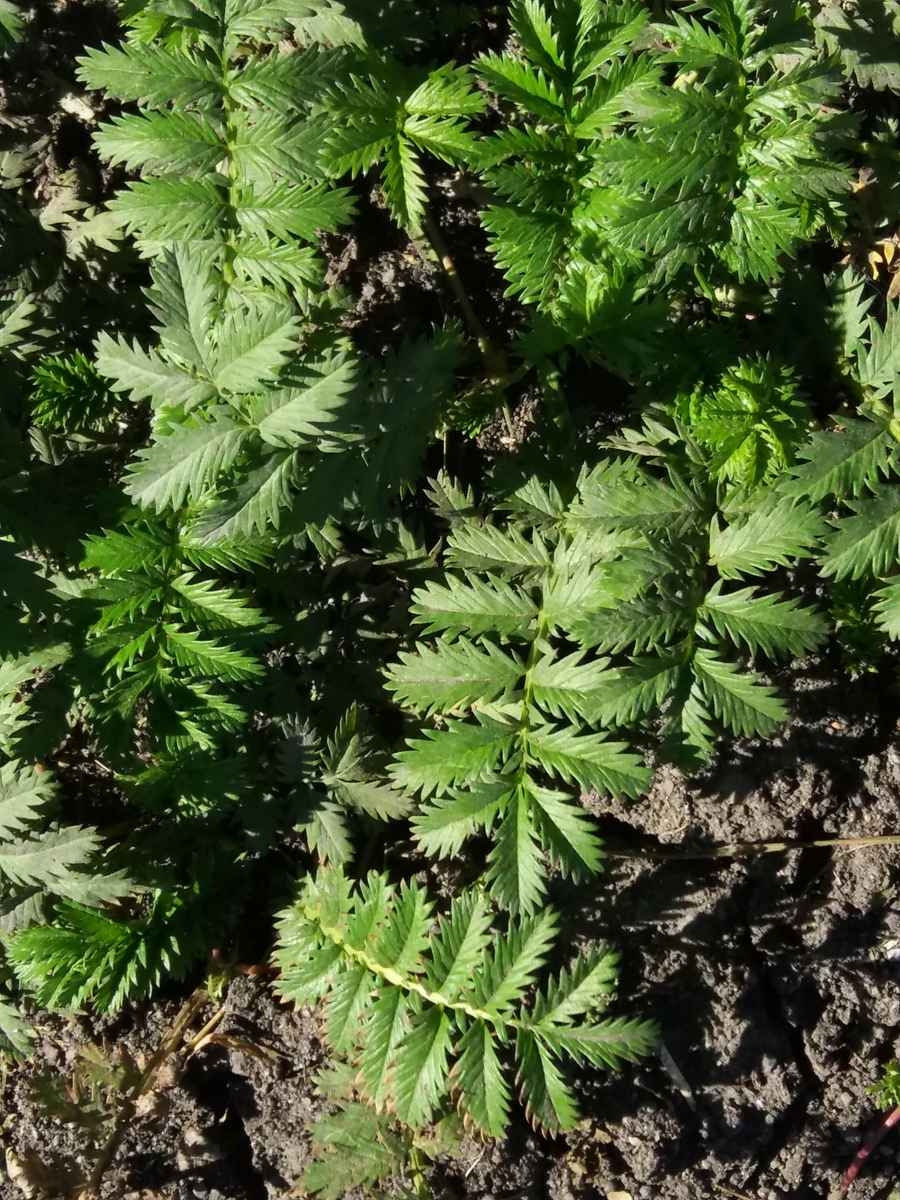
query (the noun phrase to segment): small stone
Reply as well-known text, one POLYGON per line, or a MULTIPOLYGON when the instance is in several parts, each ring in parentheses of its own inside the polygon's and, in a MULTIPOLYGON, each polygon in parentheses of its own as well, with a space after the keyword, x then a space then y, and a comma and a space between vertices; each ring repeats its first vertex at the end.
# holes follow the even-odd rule
POLYGON ((633 1200, 631 1193, 623 1191, 608 1192, 606 1200, 633 1200))
POLYGON ((179 1171, 187 1172, 220 1160, 224 1155, 222 1147, 210 1137, 207 1133, 195 1126, 190 1126, 184 1131, 179 1148, 176 1155, 176 1165, 179 1171))

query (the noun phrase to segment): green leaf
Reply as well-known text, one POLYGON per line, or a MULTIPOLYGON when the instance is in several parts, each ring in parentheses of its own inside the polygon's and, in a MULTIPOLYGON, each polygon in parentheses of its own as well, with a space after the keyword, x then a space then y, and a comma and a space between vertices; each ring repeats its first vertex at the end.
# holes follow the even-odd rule
POLYGON ((139 453, 125 484, 125 490, 135 503, 162 513, 168 508, 181 508, 188 499, 199 499, 237 459, 248 436, 248 428, 236 424, 222 408, 212 411, 210 421, 194 420, 176 428, 139 453))
POLYGON ((226 221, 227 209, 225 196, 220 185, 209 178, 202 180, 158 178, 127 183, 108 206, 126 230, 144 241, 165 243, 213 240, 226 221))
POLYGON ((558 932, 559 918, 551 908, 545 910, 533 919, 517 922, 511 926, 506 937, 498 940, 488 955, 476 982, 474 1002, 483 1010, 502 1016, 514 1011, 548 959, 558 932))
POLYGON ((325 184, 302 186, 285 183, 275 183, 272 187, 259 189, 248 187, 240 190, 236 198, 235 214, 241 230, 260 241, 265 241, 270 234, 285 241, 294 236, 308 242, 314 242, 320 232, 333 232, 348 222, 353 214, 354 206, 352 198, 346 189, 331 187, 325 184))
POLYGON ((555 124, 562 124, 565 118, 565 103, 556 86, 541 69, 507 56, 486 53, 476 60, 476 70, 500 96, 537 117, 555 124))
POLYGON ((239 682, 261 676, 264 672, 264 667, 257 659, 231 646, 226 642, 211 638, 205 638, 190 630, 180 629, 171 623, 163 626, 166 648, 180 665, 194 668, 200 673, 209 677, 239 682))
POLYGON ((99 128, 94 138, 97 151, 111 166, 124 165, 129 171, 150 170, 161 173, 204 175, 213 170, 227 154, 227 144, 219 130, 201 114, 174 112, 117 116, 99 128))
POLYGON ((559 718, 565 717, 574 724, 586 719, 591 708, 591 692, 602 683, 608 662, 602 659, 586 663, 581 660, 586 656, 582 650, 561 658, 556 657, 555 653, 549 652, 536 663, 530 674, 531 695, 535 703, 551 716, 559 718))
POLYGON ((291 314, 290 309, 274 299, 243 309, 232 311, 220 328, 214 366, 214 379, 219 389, 239 393, 255 392, 265 383, 274 379, 286 361, 289 352, 296 347, 299 327, 297 318, 291 314))
POLYGON ((823 576, 839 579, 859 579, 870 575, 879 576, 888 574, 900 559, 900 488, 895 487, 874 498, 847 503, 857 514, 839 522, 836 533, 827 543, 821 569, 823 576))
POLYGON ((207 105, 219 100, 223 90, 223 80, 215 65, 185 51, 159 45, 131 41, 120 47, 105 46, 89 50, 87 54, 78 60, 78 78, 88 89, 103 90, 123 102, 140 102, 150 106, 161 107, 171 104, 177 108, 192 104, 207 105))
POLYGON ((602 844, 587 813, 567 795, 530 783, 528 789, 532 804, 532 816, 541 839, 553 862, 564 875, 583 882, 599 870, 602 862, 602 844))
POLYGON ((456 1001, 467 987, 490 942, 491 915, 484 898, 476 893, 468 892, 453 901, 449 914, 441 920, 436 933, 431 940, 430 954, 431 962, 425 977, 425 984, 433 993, 438 993, 448 1002, 456 1001))
POLYGON ((390 1069, 398 1048, 408 1032, 408 1004, 406 996, 399 988, 385 989, 373 1006, 363 1034, 360 1061, 360 1070, 367 1094, 379 1110, 385 1106, 391 1094, 392 1082, 390 1069))
POLYGON ((478 724, 470 724, 458 720, 449 722, 443 730, 424 730, 424 738, 407 741, 408 748, 397 755, 390 771, 396 784, 412 791, 420 791, 423 799, 464 783, 473 784, 487 779, 512 750, 516 740, 516 728, 492 718, 478 714, 478 724))
POLYGON ((423 625, 426 633, 444 632, 480 634, 490 632, 526 635, 537 613, 537 605, 527 593, 499 579, 482 580, 474 577, 464 580, 450 574, 442 585, 431 581, 413 593, 411 610, 417 623, 423 625))
POLYGON ((542 1031, 542 1040, 555 1053, 573 1059, 576 1063, 617 1069, 625 1062, 635 1061, 652 1052, 658 1040, 657 1027, 651 1022, 628 1019, 611 1019, 574 1029, 563 1027, 542 1031))
POLYGON ((31 1026, 12 1005, 0 998, 0 1058, 26 1059, 31 1055, 35 1036, 31 1026))
POLYGON ((423 969, 423 956, 430 940, 432 907, 425 892, 414 883, 404 884, 400 887, 397 900, 389 921, 380 938, 375 951, 375 958, 381 963, 400 975, 419 975, 423 969))
POLYGON ((794 479, 783 488, 786 495, 805 497, 815 502, 834 494, 839 498, 856 497, 866 490, 875 488, 882 477, 888 477, 898 466, 898 443, 885 422, 842 417, 840 430, 816 433, 797 453, 804 462, 794 470, 794 479))
POLYGON ((797 599, 780 600, 770 595, 759 595, 754 587, 723 594, 721 580, 709 592, 698 612, 700 619, 706 618, 719 636, 728 638, 739 648, 743 645, 753 653, 763 653, 773 658, 780 655, 800 657, 814 649, 827 635, 827 623, 814 609, 803 607, 797 599))
POLYGON ((569 968, 565 968, 538 994, 533 1007, 531 1022, 533 1028, 541 1032, 552 1027, 570 1025, 576 1018, 589 1014, 604 1003, 607 997, 613 992, 618 977, 619 955, 614 951, 603 948, 574 961, 569 968))
POLYGON ((531 803, 527 790, 521 784, 510 793, 488 862, 487 878, 492 893, 498 902, 512 911, 528 915, 538 910, 544 898, 546 870, 543 864, 532 817, 531 803))
POLYGON ((761 574, 780 566, 790 565, 796 560, 810 557, 826 529, 823 517, 811 504, 780 498, 777 494, 749 513, 745 520, 722 526, 714 519, 710 528, 710 562, 725 579, 761 574))
POLYGON ((273 446, 293 448, 320 436, 346 405, 358 382, 358 363, 353 357, 339 358, 332 360, 304 362, 302 369, 292 370, 284 381, 288 386, 263 396, 254 412, 256 428, 264 441, 273 446))
POLYGON ((446 712, 478 702, 491 703, 510 693, 520 681, 524 672, 523 665, 490 643, 479 646, 462 637, 454 642, 439 641, 431 647, 420 645, 414 653, 400 652, 400 661, 388 668, 386 686, 398 702, 426 714, 446 712))
POLYGON ((406 136, 394 136, 388 140, 384 150, 383 182, 385 199, 394 218, 400 226, 413 231, 418 231, 425 213, 427 200, 424 173, 413 143, 406 136))
POLYGON ((763 684, 758 675, 734 664, 722 661, 711 650, 697 649, 694 659, 694 670, 699 685, 715 713, 716 717, 738 734, 746 736, 769 736, 788 719, 788 711, 773 689, 763 684))
POLYGON ((530 542, 514 529, 504 532, 493 526, 466 524, 452 531, 448 542, 447 557, 449 565, 464 570, 495 570, 514 575, 530 570, 549 568, 550 563, 549 552, 538 534, 534 533, 530 542))
POLYGON ((517 1082, 521 1099, 525 1107, 528 1118, 532 1124, 550 1134, 576 1126, 579 1114, 573 1098, 560 1073, 551 1053, 535 1036, 525 1029, 519 1029, 516 1040, 517 1082))
MULTIPOLYGON (((293 452, 278 450, 267 456, 261 465, 249 471, 228 496, 205 509, 191 528, 192 536, 207 546, 219 542, 262 534, 270 527, 276 529, 280 526, 282 512, 291 504, 297 469, 296 457, 293 452)), ((249 431, 244 426, 241 432, 245 436, 249 431)))
POLYGON ((618 796, 637 796, 649 786, 650 773, 638 756, 631 753, 624 743, 607 741, 601 734, 578 734, 569 728, 553 728, 549 726, 540 726, 529 730, 528 741, 529 757, 549 773, 570 783, 575 783, 585 790, 593 790, 618 796))
POLYGON ((445 1088, 448 1071, 448 1056, 451 1046, 451 1028, 449 1019, 441 1008, 431 1007, 415 1019, 411 1030, 398 1050, 395 1068, 394 1095, 397 1115, 405 1123, 414 1127, 420 1127, 428 1123, 445 1088))
POLYGON ((603 462, 580 482, 578 500, 571 510, 570 519, 574 522, 596 525, 602 528, 670 531, 699 516, 699 499, 682 480, 668 482, 639 470, 634 462, 625 460, 603 462))
POLYGON ((0 766, 0 837, 7 838, 22 831, 39 820, 56 793, 53 778, 47 771, 39 772, 36 768, 12 760, 0 766))
POLYGON ((879 627, 893 639, 900 639, 900 580, 897 580, 876 592, 877 601, 875 608, 879 627))
POLYGON ((367 1005, 370 992, 375 984, 375 979, 365 967, 357 966, 337 977, 333 984, 326 1007, 326 1017, 329 1041, 337 1054, 345 1054, 351 1051, 356 1043, 362 1015, 367 1005))
POLYGON ((95 362, 98 371, 109 380, 114 392, 129 392, 134 401, 149 400, 156 406, 184 404, 187 408, 214 397, 216 389, 207 381, 199 379, 177 364, 168 362, 155 350, 143 350, 135 343, 131 345, 121 336, 114 338, 105 333, 100 333, 95 346, 95 362))
POLYGON ((475 1021, 470 1026, 459 1043, 457 1060, 452 1073, 452 1082, 459 1093, 459 1106, 482 1132, 494 1138, 503 1136, 509 1124, 510 1094, 495 1047, 493 1033, 483 1021, 475 1021))
POLYGON ((613 725, 629 725, 644 718, 663 706, 676 684, 683 667, 683 660, 678 654, 634 658, 628 666, 606 669, 596 681, 593 689, 584 699, 585 714, 592 724, 613 725))
POLYGON ((412 831, 418 845, 425 854, 438 857, 452 856, 459 853, 466 839, 481 831, 489 830, 509 795, 509 784, 504 781, 487 781, 474 783, 465 791, 451 793, 422 806, 412 823, 412 831))

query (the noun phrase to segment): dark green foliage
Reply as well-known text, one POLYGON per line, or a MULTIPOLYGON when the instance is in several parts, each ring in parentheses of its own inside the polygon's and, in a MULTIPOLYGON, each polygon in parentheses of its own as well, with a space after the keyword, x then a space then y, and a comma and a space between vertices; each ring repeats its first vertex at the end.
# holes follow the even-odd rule
MULTIPOLYGON (((515 1092, 535 1126, 555 1133, 578 1119, 566 1069, 620 1066, 653 1048, 648 1024, 606 1014, 619 952, 581 950, 560 970, 555 900, 571 915, 566 941, 583 935, 578 903, 603 865, 603 821, 590 814, 594 794, 635 799, 666 755, 688 768, 710 762, 719 737, 773 737, 790 713, 772 674, 817 652, 835 627, 857 669, 881 669, 880 641, 900 637, 900 309, 892 276, 898 166, 892 118, 868 110, 860 89, 896 89, 895 3, 722 0, 652 5, 624 0, 512 0, 507 29, 462 6, 374 0, 155 0, 128 6, 125 37, 78 60, 104 173, 89 201, 74 173, 48 201, 42 194, 43 149, 18 126, 0 145, 0 356, 0 894, 4 988, 57 1008, 115 1010, 175 979, 262 953, 273 912, 301 877, 278 923, 278 988, 288 1001, 323 1004, 329 1042, 358 1082, 314 1132, 318 1154, 302 1186, 325 1197, 425 1169, 424 1127, 452 1103, 481 1134, 505 1134, 515 1092), (868 284, 845 262, 876 264, 882 275, 868 284)), ((24 1054, 30 1033, 13 1003, 0 1000, 0 1050, 24 1054)), ((0 0, 0 51, 15 65, 20 17, 0 0)))

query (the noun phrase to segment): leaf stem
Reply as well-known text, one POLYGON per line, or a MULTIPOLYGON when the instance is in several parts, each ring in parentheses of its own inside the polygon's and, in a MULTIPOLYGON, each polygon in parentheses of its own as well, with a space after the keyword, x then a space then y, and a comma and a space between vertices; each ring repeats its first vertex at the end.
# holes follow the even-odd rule
MULTIPOLYGON (((422 222, 422 228, 432 251, 442 270, 447 283, 459 306, 471 334, 479 348, 490 380, 504 395, 501 406, 508 436, 514 443, 516 436, 512 416, 505 393, 514 378, 505 351, 494 344, 474 306, 457 269, 455 261, 437 223, 430 214, 426 213, 422 222)), ((423 257, 421 247, 412 241, 423 257)))

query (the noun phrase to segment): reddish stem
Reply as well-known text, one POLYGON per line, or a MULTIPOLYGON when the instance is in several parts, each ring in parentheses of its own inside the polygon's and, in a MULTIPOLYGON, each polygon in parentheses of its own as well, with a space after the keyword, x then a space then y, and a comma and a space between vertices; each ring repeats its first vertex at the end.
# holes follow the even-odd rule
POLYGON ((867 1160, 884 1139, 892 1128, 900 1122, 900 1105, 887 1114, 880 1124, 868 1135, 842 1178, 841 1189, 841 1195, 846 1194, 856 1179, 867 1160))

